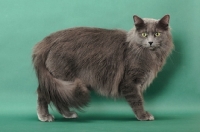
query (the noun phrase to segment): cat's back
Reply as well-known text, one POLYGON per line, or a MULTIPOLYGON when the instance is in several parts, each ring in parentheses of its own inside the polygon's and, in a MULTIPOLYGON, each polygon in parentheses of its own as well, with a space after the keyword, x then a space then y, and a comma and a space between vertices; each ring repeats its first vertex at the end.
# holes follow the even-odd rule
POLYGON ((121 47, 122 45, 126 40, 127 36, 127 32, 123 30, 113 29, 94 28, 90 27, 73 27, 75 28, 70 28, 63 30, 58 31, 51 34, 46 37, 34 47, 33 53, 36 57, 38 53, 39 54, 46 54, 50 52, 48 51, 55 52, 53 53, 57 52, 59 53, 63 51, 64 52, 72 50, 74 51, 78 49, 87 50, 101 49, 103 50, 104 48, 109 49, 107 48, 113 49, 121 47))
POLYGON ((106 40, 107 41, 112 40, 118 41, 127 39, 126 38, 126 36, 127 32, 122 30, 114 29, 105 29, 101 28, 83 27, 74 27, 76 28, 71 28, 59 31, 51 34, 44 39, 49 41, 47 42, 76 42, 76 43, 81 41, 81 43, 86 43, 85 41, 89 42, 92 41, 102 41, 106 40))
POLYGON ((52 60, 56 61, 61 58, 72 57, 73 59, 76 58, 83 58, 84 55, 85 57, 86 58, 91 58, 96 59, 100 57, 103 59, 104 58, 109 58, 113 56, 120 55, 126 47, 125 45, 126 41, 127 32, 122 30, 115 30, 98 28, 82 27, 77 27, 75 28, 71 28, 64 30, 63 30, 56 32, 45 38, 45 40, 44 44, 46 44, 49 48, 48 59, 49 57, 51 61, 52 60))

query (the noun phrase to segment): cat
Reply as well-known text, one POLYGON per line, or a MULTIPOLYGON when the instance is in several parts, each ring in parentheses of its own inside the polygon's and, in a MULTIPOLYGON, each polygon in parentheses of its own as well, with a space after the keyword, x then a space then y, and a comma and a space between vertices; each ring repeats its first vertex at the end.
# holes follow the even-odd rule
POLYGON ((134 26, 129 32, 121 30, 114 30, 98 28, 84 27, 76 27, 56 32, 46 37, 34 47, 32 58, 39 85, 37 89, 38 99, 37 114, 40 121, 50 122, 54 120, 54 116, 49 113, 48 106, 51 102, 65 118, 76 118, 77 114, 73 111, 70 111, 70 108, 80 109, 87 105, 90 99, 90 91, 93 90, 104 96, 116 98, 122 97, 126 99, 138 120, 154 120, 154 116, 145 110, 143 104, 143 92, 151 83, 165 63, 174 46, 171 33, 170 32, 169 22, 170 16, 166 15, 159 20, 147 18, 141 18, 136 15, 133 16, 134 26))

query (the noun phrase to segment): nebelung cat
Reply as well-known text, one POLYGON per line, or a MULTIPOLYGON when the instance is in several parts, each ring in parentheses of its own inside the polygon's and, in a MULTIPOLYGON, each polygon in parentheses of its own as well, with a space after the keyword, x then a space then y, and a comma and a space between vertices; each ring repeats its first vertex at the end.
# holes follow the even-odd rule
POLYGON ((53 121, 54 117, 48 113, 48 105, 51 101, 60 113, 66 118, 77 118, 77 113, 70 111, 70 108, 75 108, 80 109, 88 103, 90 98, 90 90, 93 90, 102 95, 115 98, 119 97, 123 97, 128 101, 138 120, 154 120, 154 117, 143 108, 143 92, 150 84, 164 65, 167 57, 173 48, 173 44, 169 26, 170 15, 166 15, 159 20, 143 18, 143 19, 135 15, 133 16, 135 27, 128 32, 120 30, 113 30, 97 28, 80 27, 76 28, 72 28, 56 32, 45 38, 35 46, 33 53, 33 63, 38 79, 39 85, 37 90, 38 96, 38 106, 37 113, 40 121, 53 121))

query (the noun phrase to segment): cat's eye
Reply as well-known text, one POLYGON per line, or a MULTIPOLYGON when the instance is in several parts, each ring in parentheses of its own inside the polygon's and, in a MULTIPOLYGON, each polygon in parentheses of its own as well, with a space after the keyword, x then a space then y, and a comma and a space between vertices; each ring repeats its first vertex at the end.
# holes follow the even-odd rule
POLYGON ((161 33, 157 32, 153 35, 155 35, 155 37, 157 37, 161 35, 161 33))
POLYGON ((142 35, 141 33, 142 37, 147 37, 149 35, 146 33, 142 33, 142 35))

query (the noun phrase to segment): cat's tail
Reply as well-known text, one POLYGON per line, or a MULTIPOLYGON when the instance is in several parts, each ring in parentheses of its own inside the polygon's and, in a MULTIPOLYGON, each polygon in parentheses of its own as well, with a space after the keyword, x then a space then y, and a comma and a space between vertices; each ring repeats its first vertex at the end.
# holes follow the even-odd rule
POLYGON ((71 107, 79 109, 87 104, 89 100, 89 91, 86 87, 85 84, 83 84, 81 80, 77 79, 73 81, 64 81, 56 78, 51 74, 47 68, 45 63, 49 52, 51 47, 43 41, 41 42, 35 46, 32 57, 34 66, 38 80, 39 85, 38 89, 43 98, 49 103, 51 102, 55 105, 59 112, 65 111, 69 111, 68 107, 71 107))

